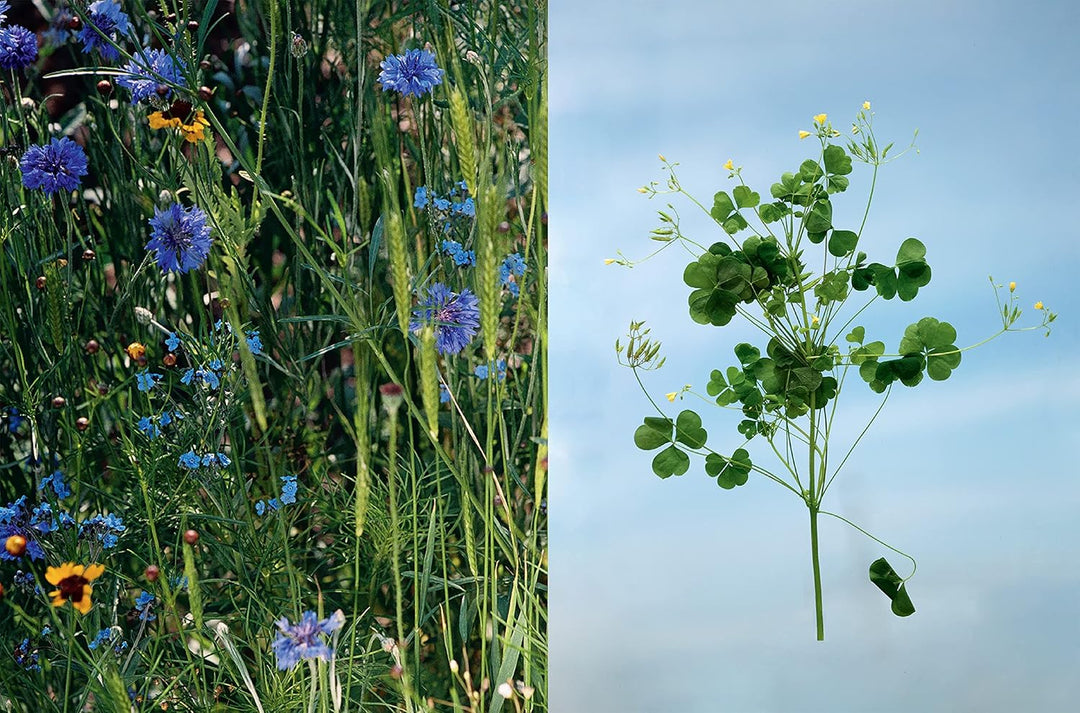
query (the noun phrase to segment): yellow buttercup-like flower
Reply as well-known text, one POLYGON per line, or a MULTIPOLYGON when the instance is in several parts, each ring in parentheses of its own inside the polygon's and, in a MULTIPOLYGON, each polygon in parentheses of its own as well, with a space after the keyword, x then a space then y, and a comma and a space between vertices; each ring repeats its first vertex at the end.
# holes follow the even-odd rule
POLYGON ((604 260, 604 264, 607 265, 613 264, 616 260, 612 258, 605 258, 604 260))
POLYGON ((1044 307, 1043 302, 1039 301, 1034 304, 1034 309, 1038 310, 1042 310, 1044 307))
POLYGON ((810 136, 811 132, 803 130, 800 130, 798 133, 800 139, 804 139, 810 136))
POLYGON ((723 166, 725 169, 730 171, 734 169, 733 161, 730 159, 728 160, 727 160, 723 166))
POLYGON ((1014 281, 1009 283, 1009 290, 1010 292, 1014 292, 1016 288, 1016 281, 1015 283, 1014 281))
POLYGON ((824 113, 813 116, 814 122, 820 125, 824 125, 827 119, 827 114, 824 113))
POLYGON ((48 567, 46 573, 46 580, 58 588, 50 593, 53 607, 59 607, 69 600, 77 611, 83 614, 87 614, 92 604, 91 600, 92 588, 90 582, 101 576, 104 571, 104 566, 100 564, 92 564, 85 566, 69 562, 63 564, 59 567, 48 567))
POLYGON ((862 106, 863 110, 870 110, 871 106, 870 102, 868 101, 864 101, 862 106))
POLYGON ((210 125, 202 110, 197 110, 192 113, 190 104, 183 102, 175 102, 166 113, 159 111, 151 113, 148 117, 148 122, 151 129, 175 128, 179 130, 187 142, 194 143, 202 141, 205 135, 204 129, 210 125))
POLYGON ((679 392, 672 392, 665 394, 666 397, 669 402, 674 402, 679 392))

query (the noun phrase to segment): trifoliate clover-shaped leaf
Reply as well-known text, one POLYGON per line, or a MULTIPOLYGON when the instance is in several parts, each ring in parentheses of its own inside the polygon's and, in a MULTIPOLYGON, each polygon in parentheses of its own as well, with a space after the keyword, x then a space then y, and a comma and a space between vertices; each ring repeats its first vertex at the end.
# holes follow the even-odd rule
POLYGON ((870 581, 882 591, 891 600, 891 609, 894 614, 901 617, 905 617, 914 613, 915 609, 906 589, 904 582, 884 558, 880 558, 872 563, 869 570, 870 581))
POLYGON ((654 473, 663 480, 672 475, 679 476, 685 474, 689 468, 690 462, 689 457, 675 446, 671 445, 659 453, 654 458, 652 462, 652 468, 654 473))
POLYGON ((828 250, 834 257, 844 257, 854 252, 858 242, 858 234, 852 231, 844 230, 833 230, 828 241, 828 250))
POLYGON ((645 417, 644 424, 637 428, 634 435, 635 446, 643 450, 652 450, 666 444, 670 444, 673 440, 672 436, 674 425, 671 419, 660 417, 645 417))
POLYGON ((705 469, 707 474, 717 478, 718 485, 725 489, 731 489, 737 486, 743 485, 747 482, 749 473, 752 467, 752 463, 747 451, 741 448, 736 450, 729 459, 711 452, 706 458, 705 469))
POLYGON ((914 238, 909 238, 902 243, 898 252, 896 266, 898 275, 897 282, 897 293, 902 301, 909 301, 917 295, 919 289, 929 283, 931 279, 931 269, 925 261, 926 248, 920 241, 914 238))
POLYGON ((684 410, 678 415, 675 425, 675 437, 677 441, 693 449, 701 448, 707 440, 707 432, 702 426, 701 417, 691 410, 684 410))
MULTIPOLYGON (((827 200, 822 199, 816 202, 806 218, 805 225, 808 234, 821 234, 823 239, 824 233, 832 228, 832 208, 831 203, 827 200)), ((821 242, 821 240, 812 240, 812 242, 821 242)))
POLYGON ((844 338, 849 342, 861 344, 863 343, 865 336, 865 328, 861 326, 857 326, 844 338))
POLYGON ((735 210, 735 205, 732 201, 731 197, 724 191, 719 191, 714 196, 714 204, 709 214, 719 223, 724 223, 731 215, 735 210))
POLYGON ((740 185, 733 189, 733 194, 736 205, 740 208, 749 208, 756 207, 760 202, 760 195, 752 190, 747 186, 740 185))
POLYGON ((826 173, 842 176, 850 174, 852 170, 852 162, 850 158, 841 146, 831 144, 824 149, 823 157, 826 173))

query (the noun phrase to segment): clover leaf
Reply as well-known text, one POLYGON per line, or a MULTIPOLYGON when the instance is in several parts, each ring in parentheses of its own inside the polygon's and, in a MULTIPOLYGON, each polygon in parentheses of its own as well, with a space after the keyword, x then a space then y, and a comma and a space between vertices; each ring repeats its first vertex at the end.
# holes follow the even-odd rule
POLYGON ((894 614, 901 617, 905 617, 914 613, 915 609, 906 589, 904 582, 884 558, 880 558, 871 564, 869 571, 870 581, 882 591, 891 601, 891 609, 894 614))

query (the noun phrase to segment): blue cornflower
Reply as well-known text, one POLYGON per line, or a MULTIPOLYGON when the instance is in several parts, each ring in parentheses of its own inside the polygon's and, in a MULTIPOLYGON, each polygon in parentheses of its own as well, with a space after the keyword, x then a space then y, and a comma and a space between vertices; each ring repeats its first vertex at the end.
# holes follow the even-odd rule
MULTIPOLYGON (((506 363, 505 359, 500 359, 496 361, 497 377, 499 381, 505 380, 506 374, 506 363)), ((473 374, 480 379, 487 379, 489 376, 489 369, 487 364, 481 364, 476 367, 473 374)))
POLYGON ((119 51, 105 40, 102 35, 106 36, 114 42, 118 42, 120 38, 128 32, 130 26, 128 15, 121 11, 119 3, 114 0, 97 0, 89 5, 88 12, 88 21, 77 37, 83 44, 83 53, 89 53, 96 49, 103 59, 111 61, 119 58, 119 51))
POLYGON ((434 325, 437 351, 441 354, 456 354, 464 349, 472 340, 479 326, 478 298, 466 287, 459 295, 440 283, 436 283, 428 288, 426 299, 413 312, 414 319, 410 322, 410 331, 417 332, 430 323, 434 325))
POLYGON ((258 329, 245 333, 247 345, 252 354, 256 356, 263 354, 263 346, 258 329))
POLYGON ((118 536, 126 530, 121 518, 113 514, 97 515, 82 522, 79 527, 78 537, 80 540, 95 539, 102 544, 104 549, 110 549, 116 546, 118 540, 118 536))
MULTIPOLYGON (((0 507, 0 542, 6 542, 7 538, 13 535, 22 536, 27 542, 25 553, 35 560, 44 559, 45 554, 36 537, 43 532, 34 521, 34 514, 27 505, 25 494, 7 506, 0 507)), ((18 559, 10 554, 6 548, 0 548, 0 559, 11 561, 18 559)), ((50 521, 47 529, 52 529, 50 521)))
POLYGON ((413 207, 417 208, 425 208, 428 204, 430 200, 428 193, 428 189, 424 186, 420 186, 416 188, 413 207))
POLYGON ((141 591, 135 602, 135 608, 139 615, 139 619, 146 622, 154 621, 157 617, 153 614, 152 607, 155 601, 155 597, 150 593, 145 591, 141 591))
POLYGON ((331 635, 344 625, 344 613, 339 609, 326 619, 319 620, 316 613, 312 611, 305 611, 298 623, 292 624, 284 617, 276 622, 280 631, 272 645, 277 661, 277 666, 281 671, 290 669, 303 659, 321 659, 328 662, 334 655, 334 651, 320 638, 320 634, 331 635))
POLYGON ((473 199, 470 197, 461 202, 456 202, 452 205, 451 210, 452 213, 456 213, 468 217, 475 217, 475 205, 473 199))
POLYGON ((174 84, 184 84, 184 65, 178 62, 163 49, 154 49, 150 50, 140 50, 122 69, 123 74, 118 76, 116 83, 132 92, 131 105, 159 96, 157 92, 159 86, 166 86, 167 91, 163 97, 168 101, 172 95, 172 89, 162 83, 162 79, 174 84))
POLYGON ((390 55, 380 65, 382 70, 378 79, 384 91, 395 90, 406 96, 411 95, 419 97, 431 91, 436 85, 441 84, 444 71, 437 66, 435 55, 428 50, 408 50, 404 55, 390 55))
POLYGON ((138 390, 144 392, 148 392, 153 389, 157 382, 162 379, 162 375, 148 371, 145 369, 138 372, 136 376, 138 390))
POLYGON ((10 4, 5 0, 0 0, 0 26, 6 21, 6 14, 10 8, 10 4))
POLYGON ((170 331, 168 338, 166 340, 166 346, 170 352, 175 352, 179 348, 180 344, 180 340, 176 334, 170 331))
POLYGON ((0 27, 0 68, 15 70, 20 70, 30 65, 37 59, 38 53, 37 39, 34 33, 22 26, 0 27))
POLYGON ((453 259, 456 266, 463 267, 467 267, 475 264, 475 251, 471 250, 465 250, 461 244, 453 240, 444 240, 441 245, 442 250, 453 259))
POLYGON ((499 279, 502 286, 507 287, 515 297, 519 295, 520 289, 516 280, 511 280, 511 273, 517 277, 523 277, 527 269, 527 264, 520 254, 514 253, 505 258, 499 268, 499 279))
POLYGON ((38 491, 42 491, 47 487, 51 486, 58 499, 63 499, 71 495, 72 491, 64 480, 63 474, 60 470, 56 470, 50 475, 42 478, 38 486, 38 491))
POLYGON ((87 174, 87 157, 82 147, 70 139, 65 137, 60 139, 54 138, 49 144, 41 146, 31 146, 20 159, 20 169, 23 175, 23 185, 30 189, 41 189, 47 194, 52 194, 61 190, 72 191, 80 185, 82 176, 87 174))
POLYGON ((206 223, 208 215, 197 206, 185 208, 178 203, 174 203, 164 210, 155 209, 155 216, 149 221, 152 228, 151 237, 145 248, 156 251, 156 260, 162 272, 175 271, 184 273, 201 266, 209 255, 211 243, 210 228, 206 223))
POLYGON ((294 475, 290 476, 281 476, 282 483, 281 500, 281 504, 294 504, 296 501, 297 487, 297 476, 294 475))
POLYGON ((182 454, 179 459, 178 465, 186 468, 190 470, 194 470, 200 467, 201 463, 201 458, 192 448, 189 452, 182 454))

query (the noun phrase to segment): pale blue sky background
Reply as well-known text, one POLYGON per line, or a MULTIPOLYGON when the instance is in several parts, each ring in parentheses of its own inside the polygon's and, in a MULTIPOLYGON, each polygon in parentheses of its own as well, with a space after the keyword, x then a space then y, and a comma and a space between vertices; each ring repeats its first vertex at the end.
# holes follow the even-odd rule
MULTIPOLYGON (((551 710, 555 713, 883 711, 1069 711, 1080 701, 1080 471, 1073 456, 1080 434, 1080 377, 1077 373, 1080 243, 1074 209, 1080 202, 1080 4, 1044 1, 1025 9, 1012 2, 657 2, 556 0, 550 4, 551 286, 551 710), (899 620, 867 577, 869 563, 883 554, 905 575, 906 562, 839 522, 822 523, 826 642, 815 642, 807 518, 802 502, 759 476, 735 491, 721 491, 696 462, 683 477, 660 481, 650 471, 651 455, 634 449, 631 433, 650 409, 628 370, 616 366, 613 344, 632 319, 645 319, 664 344, 669 363, 645 382, 657 398, 690 382, 703 392, 710 369, 733 364, 732 345, 759 337, 744 327, 710 328, 690 322, 681 274, 687 258, 675 250, 631 270, 601 264, 618 249, 639 258, 657 246, 647 238, 662 200, 647 200, 634 189, 663 175, 656 154, 681 162, 681 182, 704 202, 730 185, 721 164, 731 157, 759 193, 816 149, 795 137, 821 111, 845 131, 864 99, 873 102, 877 135, 904 145, 919 127, 919 150, 884 168, 861 249, 889 264, 904 237, 925 241, 934 279, 913 303, 887 302, 861 322, 893 350, 905 325, 929 314, 956 324, 961 345, 977 342, 999 326, 987 277, 1017 281, 1024 308, 1039 298, 1061 315, 1049 340, 1036 333, 1008 335, 966 356, 950 381, 896 389, 885 411, 830 491, 826 504, 920 560, 909 588, 918 612, 899 620)), ((877 403, 857 379, 846 392, 835 438, 848 443, 877 403)), ((729 451, 740 444, 733 415, 701 405, 712 448, 729 451)), ((850 190, 836 199, 837 222, 858 223, 870 171, 857 163, 850 190)), ((708 244, 721 234, 680 202, 686 233, 708 244)), ((767 445, 755 442, 750 452, 765 464, 767 445)))

